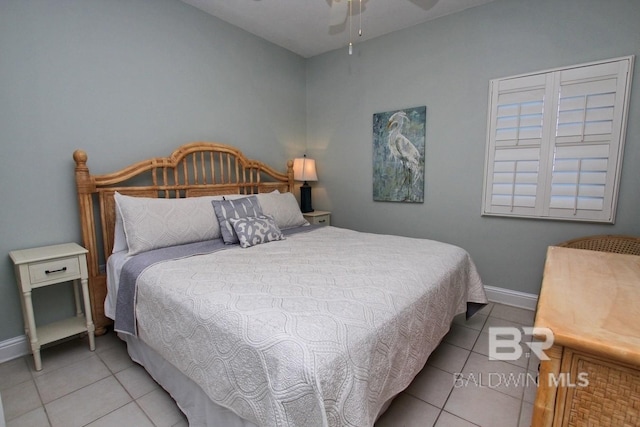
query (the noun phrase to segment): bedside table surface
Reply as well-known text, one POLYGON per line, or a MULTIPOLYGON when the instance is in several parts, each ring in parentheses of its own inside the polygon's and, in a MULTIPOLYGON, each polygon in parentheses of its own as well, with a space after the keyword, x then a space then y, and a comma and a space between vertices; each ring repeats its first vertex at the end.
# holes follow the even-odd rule
POLYGON ((85 254, 89 252, 86 249, 75 243, 67 243, 62 244, 19 250, 10 251, 10 257, 16 265, 35 262, 57 258, 85 254))
POLYGON ((303 213, 303 216, 318 216, 327 215, 331 213, 332 212, 327 211, 313 210, 315 211, 303 213))

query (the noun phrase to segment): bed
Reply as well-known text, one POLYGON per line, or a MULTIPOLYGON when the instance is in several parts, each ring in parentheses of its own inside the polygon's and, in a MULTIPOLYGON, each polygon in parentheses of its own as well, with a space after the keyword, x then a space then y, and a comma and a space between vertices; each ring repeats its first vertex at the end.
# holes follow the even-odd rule
POLYGON ((288 161, 285 173, 246 156, 239 150, 225 144, 198 142, 181 146, 169 156, 140 161, 112 174, 94 175, 89 172, 87 154, 79 149, 74 154, 76 179, 83 242, 88 251, 90 297, 97 334, 112 326, 127 343, 128 352, 169 392, 186 415, 191 426, 285 426, 289 427, 336 426, 371 426, 399 392, 405 390, 449 329, 454 315, 472 312, 486 302, 483 286, 469 254, 459 247, 431 240, 359 232, 331 226, 311 226, 304 220, 294 196, 293 161, 288 161))

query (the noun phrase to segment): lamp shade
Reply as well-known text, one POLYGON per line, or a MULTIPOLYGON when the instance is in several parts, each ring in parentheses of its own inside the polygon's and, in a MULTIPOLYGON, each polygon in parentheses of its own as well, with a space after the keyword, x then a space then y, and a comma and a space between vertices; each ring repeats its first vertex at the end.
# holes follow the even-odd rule
POLYGON ((316 171, 315 160, 306 157, 294 159, 294 163, 293 167, 294 171, 294 179, 297 181, 316 181, 318 180, 316 171))

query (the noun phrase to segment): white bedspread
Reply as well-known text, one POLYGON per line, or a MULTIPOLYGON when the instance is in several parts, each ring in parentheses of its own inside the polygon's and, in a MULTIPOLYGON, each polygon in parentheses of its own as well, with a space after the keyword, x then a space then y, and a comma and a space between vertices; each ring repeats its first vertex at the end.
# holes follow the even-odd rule
POLYGON ((363 233, 332 227, 322 227, 313 231, 292 235, 285 240, 243 249, 239 247, 210 254, 165 262, 148 268, 138 277, 137 312, 139 337, 200 386, 214 402, 231 409, 240 416, 261 426, 311 427, 316 426, 372 426, 379 411, 388 400, 407 387, 448 330, 454 315, 466 311, 466 301, 486 303, 481 281, 468 254, 458 247, 434 241, 363 233))

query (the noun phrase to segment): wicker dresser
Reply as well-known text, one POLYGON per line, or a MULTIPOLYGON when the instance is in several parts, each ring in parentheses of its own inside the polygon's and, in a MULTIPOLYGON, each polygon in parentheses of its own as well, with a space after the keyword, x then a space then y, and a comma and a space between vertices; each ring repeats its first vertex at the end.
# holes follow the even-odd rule
POLYGON ((534 407, 532 427, 587 426, 640 426, 640 256, 627 255, 561 247, 549 247, 547 254, 544 275, 536 316, 535 327, 552 329, 554 339, 553 346, 544 352, 551 360, 541 362, 538 389, 534 407))

